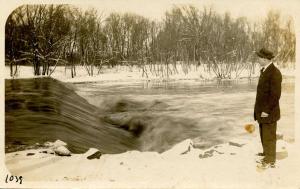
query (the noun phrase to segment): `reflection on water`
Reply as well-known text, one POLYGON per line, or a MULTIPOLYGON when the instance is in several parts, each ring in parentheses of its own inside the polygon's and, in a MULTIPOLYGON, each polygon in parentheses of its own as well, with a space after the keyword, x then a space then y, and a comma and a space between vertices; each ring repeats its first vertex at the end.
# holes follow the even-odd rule
MULTIPOLYGON (((176 143, 188 138, 196 139, 198 148, 207 148, 213 145, 225 142, 234 137, 245 133, 244 124, 253 123, 253 110, 257 80, 231 81, 193 81, 145 82, 101 82, 66 84, 47 78, 41 79, 5 80, 5 138, 6 152, 13 151, 48 141, 59 139, 67 142, 72 152, 83 152, 92 146, 106 153, 117 153, 132 149, 136 149, 144 151, 156 151, 161 152, 171 147, 176 143)), ((285 135, 293 138, 294 128, 294 80, 285 80, 282 86, 283 90, 281 101, 282 118, 278 124, 278 130, 282 131, 285 135)))

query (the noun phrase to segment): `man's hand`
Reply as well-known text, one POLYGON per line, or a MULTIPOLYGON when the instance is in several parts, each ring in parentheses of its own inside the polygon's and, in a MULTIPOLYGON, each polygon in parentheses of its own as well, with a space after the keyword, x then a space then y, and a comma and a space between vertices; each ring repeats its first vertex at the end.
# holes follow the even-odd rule
POLYGON ((263 112, 261 113, 261 117, 265 118, 263 117, 268 117, 270 115, 268 113, 263 112))

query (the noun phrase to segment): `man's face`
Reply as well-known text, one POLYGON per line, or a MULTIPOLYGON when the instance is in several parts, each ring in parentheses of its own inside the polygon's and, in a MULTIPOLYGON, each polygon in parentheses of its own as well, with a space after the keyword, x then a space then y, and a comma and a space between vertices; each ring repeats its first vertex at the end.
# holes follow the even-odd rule
POLYGON ((259 56, 258 62, 262 68, 263 67, 265 66, 271 61, 269 60, 264 58, 260 58, 259 56))

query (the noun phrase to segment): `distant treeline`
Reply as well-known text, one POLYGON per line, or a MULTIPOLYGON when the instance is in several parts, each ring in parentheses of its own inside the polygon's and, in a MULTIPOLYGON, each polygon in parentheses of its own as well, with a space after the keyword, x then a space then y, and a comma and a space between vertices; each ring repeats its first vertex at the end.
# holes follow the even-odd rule
POLYGON ((293 21, 291 17, 283 18, 278 11, 270 11, 266 17, 254 23, 249 21, 245 17, 231 18, 230 13, 220 14, 211 8, 205 7, 200 9, 193 6, 175 6, 170 10, 166 12, 164 18, 160 21, 155 21, 136 14, 128 13, 123 14, 115 12, 105 16, 94 9, 84 11, 71 5, 24 5, 14 10, 7 19, 5 30, 5 63, 11 67, 11 77, 16 73, 19 65, 33 65, 35 75, 52 75, 57 65, 64 65, 71 70, 72 77, 76 76, 76 65, 83 65, 89 75, 99 74, 102 67, 119 65, 140 66, 147 76, 150 67, 151 71, 159 67, 162 73, 171 74, 179 64, 188 71, 190 65, 206 65, 208 71, 212 71, 220 78, 230 78, 232 72, 238 73, 247 68, 251 74, 254 68, 256 59, 253 52, 263 46, 271 50, 276 54, 275 61, 284 66, 289 62, 295 62, 295 45, 296 41, 293 21))

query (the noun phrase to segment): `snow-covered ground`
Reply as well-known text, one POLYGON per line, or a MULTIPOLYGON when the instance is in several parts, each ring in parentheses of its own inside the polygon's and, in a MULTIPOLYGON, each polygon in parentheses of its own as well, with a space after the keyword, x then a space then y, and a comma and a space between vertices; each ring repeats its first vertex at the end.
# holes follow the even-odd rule
POLYGON ((261 169, 255 161, 260 159, 255 155, 261 148, 257 131, 253 134, 249 134, 245 132, 246 135, 253 135, 247 139, 243 138, 233 140, 228 143, 215 146, 209 149, 203 150, 194 148, 195 143, 188 139, 176 145, 171 149, 160 154, 156 152, 148 152, 130 151, 120 154, 104 154, 98 159, 88 159, 87 157, 97 152, 97 149, 91 149, 83 154, 73 154, 70 156, 59 156, 54 154, 50 154, 51 148, 22 151, 6 154, 6 165, 12 175, 22 175, 24 179, 22 187, 35 186, 39 186, 38 181, 42 181, 47 182, 47 186, 50 187, 55 184, 51 181, 62 181, 67 182, 72 181, 76 182, 76 187, 89 186, 93 186, 90 184, 97 181, 97 188, 210 188, 288 188, 293 188, 298 189, 300 186, 300 162, 293 145, 287 143, 281 140, 277 140, 277 161, 276 168, 261 169))
MULTIPOLYGON (((51 77, 60 80, 64 82, 83 82, 106 81, 123 81, 121 82, 130 81, 153 80, 163 80, 168 79, 173 80, 211 80, 216 78, 216 75, 212 71, 207 73, 207 69, 204 65, 197 67, 192 65, 188 73, 185 73, 183 68, 179 65, 177 67, 178 73, 170 74, 167 79, 166 76, 156 75, 148 71, 148 77, 145 76, 140 68, 135 67, 119 66, 112 68, 103 68, 98 75, 95 67, 94 76, 88 76, 88 72, 84 66, 76 66, 76 77, 72 78, 71 75, 71 70, 67 69, 63 66, 56 67, 56 68, 51 77)), ((30 78, 34 77, 33 72, 33 67, 29 66, 20 66, 16 75, 15 78, 30 78)), ((289 68, 281 68, 280 70, 284 76, 295 76, 295 69, 287 67, 289 68)), ((248 78, 249 74, 247 70, 243 70, 239 75, 238 79, 244 78, 248 78)), ((11 78, 10 73, 9 66, 5 66, 5 78, 11 78)), ((260 72, 258 66, 256 66, 255 73, 250 77, 258 77, 260 72)), ((236 73, 232 73, 232 78, 236 79, 235 77, 236 73)), ((150 70, 148 67, 147 70, 150 70)))

